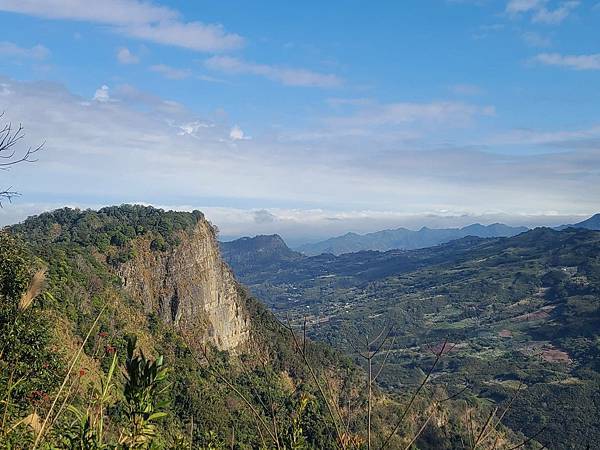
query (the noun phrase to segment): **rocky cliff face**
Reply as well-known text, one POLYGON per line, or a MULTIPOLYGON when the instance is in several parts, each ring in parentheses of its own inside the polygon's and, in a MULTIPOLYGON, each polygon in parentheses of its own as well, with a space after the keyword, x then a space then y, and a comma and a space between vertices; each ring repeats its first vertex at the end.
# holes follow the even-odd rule
POLYGON ((151 238, 139 237, 134 244, 134 258, 119 267, 118 272, 122 279, 125 290, 134 298, 141 302, 148 313, 156 312, 163 321, 198 338, 212 342, 221 350, 234 350, 248 341, 250 325, 249 318, 237 283, 231 271, 221 259, 213 227, 205 220, 200 220, 192 231, 180 232, 180 244, 167 251, 155 251, 151 249, 151 238))

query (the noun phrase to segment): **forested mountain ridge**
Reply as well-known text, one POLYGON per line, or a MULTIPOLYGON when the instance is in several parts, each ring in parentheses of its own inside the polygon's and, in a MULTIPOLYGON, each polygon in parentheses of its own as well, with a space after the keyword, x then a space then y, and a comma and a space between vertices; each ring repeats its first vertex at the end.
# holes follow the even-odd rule
POLYGON ((558 231, 547 228, 540 228, 509 238, 466 238, 437 246, 414 251, 362 252, 337 256, 323 255, 264 266, 257 265, 254 273, 247 273, 240 278, 280 316, 307 317, 310 324, 310 334, 352 353, 356 329, 374 332, 385 323, 391 323, 395 330, 395 350, 390 357, 391 369, 381 381, 392 391, 402 391, 416 373, 426 368, 419 362, 423 346, 446 337, 457 344, 438 382, 458 390, 468 386, 482 397, 497 401, 507 396, 521 380, 525 386, 515 409, 506 416, 511 426, 519 430, 544 428, 539 440, 550 448, 592 448, 600 437, 597 428, 589 419, 600 414, 600 277, 600 232, 574 228, 558 231))
POLYGON ((257 265, 267 265, 278 262, 280 263, 293 261, 305 257, 301 253, 291 250, 279 235, 259 235, 254 237, 245 237, 231 241, 220 243, 220 247, 223 257, 230 265, 235 264, 237 272, 241 274, 247 271, 254 271, 257 265))
POLYGON ((334 237, 320 242, 302 245, 296 249, 302 253, 311 256, 326 253, 337 255, 369 250, 384 251, 395 249, 402 249, 409 250, 430 247, 468 236, 483 237, 506 237, 513 236, 529 230, 525 227, 512 227, 498 223, 488 225, 474 224, 460 228, 434 229, 424 227, 417 231, 401 228, 390 230, 386 230, 365 234, 348 233, 342 236, 334 237))

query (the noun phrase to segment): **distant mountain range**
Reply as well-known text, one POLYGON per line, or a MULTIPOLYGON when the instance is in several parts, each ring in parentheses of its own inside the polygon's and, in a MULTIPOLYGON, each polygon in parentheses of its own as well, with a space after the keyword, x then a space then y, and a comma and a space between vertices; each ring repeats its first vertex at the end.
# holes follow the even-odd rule
MULTIPOLYGON (((342 254, 366 251, 412 250, 431 247, 470 236, 482 238, 505 237, 511 237, 530 230, 525 227, 513 227, 499 223, 489 225, 474 224, 460 228, 433 229, 424 227, 417 231, 401 228, 390 230, 386 230, 365 234, 350 233, 315 243, 301 245, 294 250, 290 249, 279 235, 260 235, 253 237, 245 237, 231 241, 220 243, 222 253, 225 260, 235 267, 238 274, 242 275, 249 269, 254 272, 256 265, 262 266, 266 264, 279 263, 299 260, 304 256, 314 256, 322 254, 332 254, 338 256, 342 254)), ((581 222, 563 225, 553 228, 559 231, 569 228, 580 228, 600 231, 600 213, 581 222)))
POLYGON ((600 213, 599 213, 581 222, 574 224, 563 225, 555 228, 557 230, 563 230, 569 228, 582 228, 592 230, 600 230, 600 213))
POLYGON ((401 228, 390 230, 386 230, 365 234, 348 233, 342 236, 335 237, 319 242, 302 245, 296 249, 305 255, 312 256, 324 253, 330 253, 336 255, 367 250, 386 251, 394 249, 410 250, 430 247, 465 237, 470 236, 489 238, 490 237, 511 237, 527 231, 527 227, 513 227, 498 223, 488 225, 474 224, 461 228, 432 229, 424 227, 417 231, 401 228))

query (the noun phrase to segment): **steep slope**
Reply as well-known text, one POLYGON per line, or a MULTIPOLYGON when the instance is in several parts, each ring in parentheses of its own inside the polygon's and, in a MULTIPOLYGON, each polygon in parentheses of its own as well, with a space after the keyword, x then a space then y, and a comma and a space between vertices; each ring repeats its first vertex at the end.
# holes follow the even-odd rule
POLYGON ((560 232, 544 227, 509 238, 467 238, 425 249, 409 251, 363 252, 338 256, 322 255, 269 267, 268 272, 261 267, 241 278, 281 316, 309 322, 309 334, 354 353, 351 342, 359 329, 373 336, 387 322, 395 327, 395 349, 389 357, 391 368, 381 380, 392 391, 402 392, 418 370, 426 370, 421 354, 430 344, 446 338, 456 344, 443 373, 435 381, 459 392, 466 384, 481 397, 496 401, 510 396, 521 379, 526 385, 514 409, 506 416, 513 427, 519 430, 547 427, 539 439, 550 448, 593 447, 600 438, 600 431, 589 418, 600 415, 600 347, 600 232, 570 228, 560 232))
POLYGON ((468 236, 483 237, 510 237, 528 230, 524 227, 512 227, 497 223, 489 225, 473 224, 462 228, 432 229, 424 227, 417 231, 402 228, 380 231, 363 235, 352 233, 348 233, 342 236, 331 238, 324 241, 298 247, 298 251, 310 256, 326 253, 337 255, 367 250, 384 251, 395 249, 402 249, 409 250, 430 247, 468 236))

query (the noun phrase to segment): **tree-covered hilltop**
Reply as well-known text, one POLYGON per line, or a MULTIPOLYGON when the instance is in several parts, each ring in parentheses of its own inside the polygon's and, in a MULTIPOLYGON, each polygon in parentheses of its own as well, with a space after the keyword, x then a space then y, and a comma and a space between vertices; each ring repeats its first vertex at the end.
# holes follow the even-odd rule
POLYGON ((190 229, 205 216, 200 211, 186 212, 166 211, 152 207, 139 205, 123 205, 103 208, 97 211, 63 208, 28 218, 21 224, 12 227, 13 231, 22 235, 30 242, 36 245, 51 244, 75 244, 83 248, 92 247, 105 254, 117 262, 127 260, 131 255, 131 241, 140 236, 151 236, 153 249, 164 250, 179 243, 180 233, 190 229))
MULTIPOLYGON (((429 364, 422 351, 432 342, 437 342, 446 337, 456 345, 435 382, 459 391, 466 386, 481 397, 494 403, 510 397, 521 379, 526 385, 506 419, 513 428, 520 430, 543 429, 538 439, 550 448, 593 447, 600 437, 596 421, 600 411, 600 232, 570 228, 563 231, 541 228, 510 238, 467 238, 430 248, 412 251, 362 252, 337 256, 323 255, 288 261, 264 261, 249 272, 244 265, 240 278, 281 317, 289 316, 298 321, 308 315, 309 335, 355 354, 356 329, 376 331, 387 321, 394 327, 395 349, 390 356, 390 368, 381 381, 391 392, 403 392, 429 364)), ((235 271, 236 261, 229 259, 235 271)))
POLYGON ((226 242, 221 242, 220 247, 223 257, 228 263, 236 268, 236 273, 240 276, 244 273, 255 273, 257 266, 270 265, 276 263, 282 263, 294 261, 305 257, 303 255, 290 249, 279 235, 260 235, 251 238, 246 237, 226 242))
MULTIPOLYGON (((447 390, 429 387, 430 375, 421 377, 424 386, 412 397, 419 382, 399 395, 387 396, 375 385, 370 396, 362 369, 326 345, 305 340, 300 326, 295 335, 230 277, 220 261, 214 231, 199 212, 187 213, 166 212, 148 207, 126 205, 97 211, 64 209, 34 217, 0 233, 0 393, 2 414, 0 448, 193 448, 204 449, 227 448, 365 448, 368 416, 372 417, 372 448, 387 442, 387 448, 403 448, 413 440, 421 448, 456 448, 463 439, 475 439, 468 430, 482 428, 492 408, 468 396, 446 401, 447 390), (199 319, 196 327, 165 321, 149 300, 140 294, 146 292, 131 274, 140 274, 144 283, 158 284, 157 295, 171 294, 169 305, 176 307, 191 299, 190 317, 199 319), (216 326, 215 317, 237 317, 248 316, 248 327, 234 330, 239 338, 234 348, 218 349, 235 341, 220 341, 215 334, 230 328, 216 326), (178 278, 191 267, 199 267, 203 273, 188 284, 178 278), (374 408, 369 416, 366 407, 369 397, 374 408), (176 288, 173 292, 163 288, 170 283, 176 288), (165 245, 154 245, 161 238, 165 245)), ((486 423, 486 446, 497 439, 508 447, 527 439, 493 420, 486 423)), ((430 363, 437 365, 435 355, 427 356, 430 363)))

